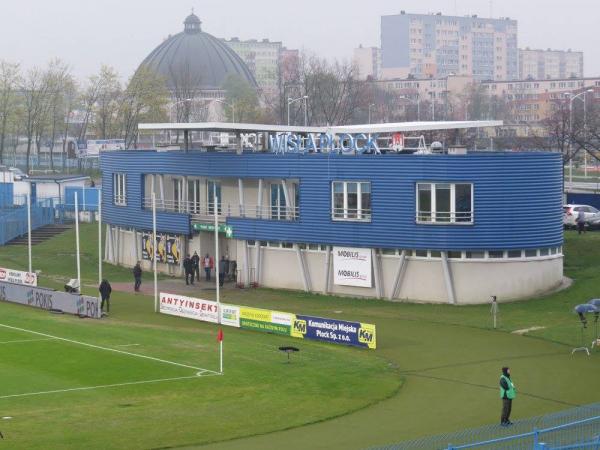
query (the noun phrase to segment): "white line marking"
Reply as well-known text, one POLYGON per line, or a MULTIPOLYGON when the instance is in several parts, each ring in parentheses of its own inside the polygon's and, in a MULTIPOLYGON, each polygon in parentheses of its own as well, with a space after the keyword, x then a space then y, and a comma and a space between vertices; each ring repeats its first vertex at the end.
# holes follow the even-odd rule
POLYGON ((13 340, 0 342, 0 345, 15 343, 23 343, 30 342, 47 341, 56 339, 54 338, 40 338, 38 339, 31 339, 13 340))
POLYGON ((127 355, 151 360, 167 364, 193 369, 199 371, 210 372, 218 374, 218 372, 202 368, 179 363, 148 356, 111 348, 96 345, 82 342, 34 331, 8 325, 0 324, 0 327, 3 327, 11 329, 30 333, 67 342, 85 346, 102 350, 110 351, 127 355))
POLYGON ((135 344, 125 344, 115 345, 118 347, 125 347, 138 346, 142 344, 137 344, 133 343, 135 344))
POLYGON ((0 399, 4 399, 20 397, 33 396, 68 392, 81 391, 124 386, 144 384, 172 381, 196 378, 203 376, 207 376, 218 375, 218 373, 214 372, 206 375, 199 375, 199 374, 190 376, 169 378, 149 380, 129 382, 112 384, 104 385, 83 387, 64 389, 45 391, 15 394, 0 396, 0 399))

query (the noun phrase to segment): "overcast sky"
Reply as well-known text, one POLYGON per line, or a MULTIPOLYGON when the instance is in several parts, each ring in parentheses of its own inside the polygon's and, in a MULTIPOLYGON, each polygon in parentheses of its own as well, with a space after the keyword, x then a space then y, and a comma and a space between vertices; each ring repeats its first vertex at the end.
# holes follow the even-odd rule
POLYGON ((182 31, 184 19, 193 8, 202 21, 203 30, 217 37, 262 38, 280 41, 289 48, 305 49, 327 57, 350 58, 354 46, 378 46, 380 39, 380 15, 399 13, 401 9, 415 13, 440 12, 451 15, 477 14, 483 16, 510 17, 518 20, 520 47, 584 50, 585 76, 600 76, 600 0, 420 0, 416 1, 378 0, 85 0, 0 0, 0 59, 19 62, 25 67, 44 64, 53 57, 59 57, 69 63, 76 77, 80 79, 98 71, 101 63, 114 66, 123 77, 129 77, 143 58, 169 35, 182 31))

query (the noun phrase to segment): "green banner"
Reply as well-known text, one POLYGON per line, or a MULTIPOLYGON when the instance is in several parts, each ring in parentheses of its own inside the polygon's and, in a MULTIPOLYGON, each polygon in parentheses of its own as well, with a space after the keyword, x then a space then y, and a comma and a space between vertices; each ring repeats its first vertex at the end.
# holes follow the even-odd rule
POLYGON ((240 318, 240 327, 244 329, 248 329, 258 331, 276 334, 290 336, 291 332, 291 327, 286 325, 259 321, 240 318))
MULTIPOLYGON (((196 231, 205 231, 214 232, 215 228, 214 224, 195 223, 192 228, 196 231)), ((219 224, 218 229, 218 233, 225 233, 226 237, 232 237, 233 233, 233 230, 231 226, 222 224, 219 224)))

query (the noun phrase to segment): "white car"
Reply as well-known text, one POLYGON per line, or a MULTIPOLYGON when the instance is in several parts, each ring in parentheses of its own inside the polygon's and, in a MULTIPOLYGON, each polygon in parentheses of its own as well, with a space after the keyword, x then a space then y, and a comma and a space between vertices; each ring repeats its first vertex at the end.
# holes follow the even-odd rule
POLYGON ((28 175, 18 168, 14 167, 12 167, 7 170, 12 173, 15 181, 19 181, 25 179, 23 178, 28 178, 28 175))
POLYGON ((577 223, 576 221, 579 213, 579 211, 583 210, 585 218, 585 223, 588 224, 591 220, 600 218, 600 211, 594 207, 589 205, 572 204, 568 204, 563 206, 563 225, 566 227, 576 227, 577 223))

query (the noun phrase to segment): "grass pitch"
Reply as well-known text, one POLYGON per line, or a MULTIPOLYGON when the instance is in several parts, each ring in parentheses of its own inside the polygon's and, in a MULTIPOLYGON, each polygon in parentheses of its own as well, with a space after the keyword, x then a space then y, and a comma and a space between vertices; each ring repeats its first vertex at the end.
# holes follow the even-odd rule
MULTIPOLYGON (((398 304, 381 301, 340 298, 273 290, 225 291, 223 301, 240 304, 378 324, 378 350, 369 351, 304 341, 225 327, 225 376, 195 370, 218 370, 216 326, 153 313, 151 297, 114 292, 110 317, 101 321, 56 315, 8 303, 0 303, 0 324, 38 332, 42 335, 0 326, 0 415, 13 417, 0 422, 6 448, 182 448, 251 449, 362 448, 497 422, 500 409, 497 384, 500 366, 510 364, 519 392, 513 415, 514 420, 600 400, 600 360, 596 349, 590 358, 581 353, 571 355, 571 348, 579 345, 580 329, 572 307, 600 294, 600 233, 581 236, 567 232, 565 273, 575 280, 572 288, 537 299, 500 305, 500 330, 492 330, 489 306, 464 307, 398 304), (301 351, 289 365, 276 347, 286 344, 299 346, 301 351), (509 332, 535 326, 545 327, 520 337, 509 332)), ((44 271, 40 284, 57 287, 75 271, 72 232, 34 247, 34 267, 44 271)), ((96 285, 95 227, 85 225, 82 230, 83 282, 96 285)), ((16 247, 0 248, 0 266, 26 267, 26 249, 16 247)), ((104 266, 110 281, 130 281, 130 270, 104 266)), ((593 326, 586 331, 585 342, 592 340, 593 326)))

